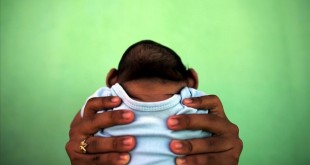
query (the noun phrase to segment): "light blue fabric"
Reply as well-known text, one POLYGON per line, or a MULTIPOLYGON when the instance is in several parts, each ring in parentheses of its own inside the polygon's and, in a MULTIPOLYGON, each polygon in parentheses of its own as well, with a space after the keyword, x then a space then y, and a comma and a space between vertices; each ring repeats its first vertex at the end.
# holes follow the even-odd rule
MULTIPOLYGON (((204 93, 192 88, 185 87, 181 90, 180 94, 176 94, 169 98, 169 99, 157 102, 142 102, 131 99, 127 94, 120 84, 117 83, 110 88, 104 87, 96 91, 90 98, 94 97, 111 96, 119 96, 123 101, 122 105, 112 110, 129 109, 133 111, 135 115, 135 120, 131 124, 115 126, 99 131, 95 136, 107 137, 116 136, 131 135, 135 136, 137 141, 135 149, 131 153, 131 158, 130 165, 171 165, 175 164, 175 158, 181 155, 176 155, 170 151, 169 146, 171 139, 189 139, 206 137, 212 135, 208 132, 198 130, 194 131, 190 130, 182 131, 173 131, 167 128, 167 120, 169 116, 181 114, 202 114, 208 112, 205 110, 199 110, 187 107, 181 103, 183 99, 191 97, 198 97, 204 95, 204 93)), ((83 114, 84 107, 81 112, 83 114)))

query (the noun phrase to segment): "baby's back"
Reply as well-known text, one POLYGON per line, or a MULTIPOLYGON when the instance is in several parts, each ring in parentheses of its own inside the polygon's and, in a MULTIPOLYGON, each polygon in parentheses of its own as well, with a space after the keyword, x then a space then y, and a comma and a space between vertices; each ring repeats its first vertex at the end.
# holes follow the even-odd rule
POLYGON ((166 100, 155 102, 142 102, 131 99, 119 84, 115 84, 112 88, 102 88, 100 92, 96 91, 98 95, 111 96, 119 96, 123 101, 122 105, 112 110, 118 110, 129 109, 133 111, 135 115, 135 121, 126 125, 119 125, 102 130, 95 135, 98 136, 106 137, 117 136, 131 135, 136 137, 137 143, 135 148, 131 153, 131 160, 129 164, 136 165, 146 165, 150 164, 155 165, 164 165, 175 164, 175 158, 178 156, 171 152, 169 148, 169 144, 172 139, 189 139, 206 137, 211 135, 210 133, 199 130, 173 131, 167 128, 167 124, 166 123, 169 116, 183 114, 187 114, 208 113, 204 110, 199 110, 187 107, 182 104, 181 103, 184 98, 203 96, 203 93, 194 89, 185 87, 181 90, 180 94, 176 94, 166 100))

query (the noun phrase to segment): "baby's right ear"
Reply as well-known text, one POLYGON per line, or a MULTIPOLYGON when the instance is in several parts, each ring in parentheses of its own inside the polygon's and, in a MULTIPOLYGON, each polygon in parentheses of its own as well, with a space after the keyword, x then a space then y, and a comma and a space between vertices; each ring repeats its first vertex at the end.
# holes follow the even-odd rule
POLYGON ((111 87, 118 82, 118 70, 114 68, 112 68, 107 75, 106 80, 106 85, 109 87, 111 87))
POLYGON ((191 68, 186 72, 188 72, 187 81, 187 86, 192 88, 197 89, 198 87, 198 83, 199 81, 197 72, 192 68, 191 68))

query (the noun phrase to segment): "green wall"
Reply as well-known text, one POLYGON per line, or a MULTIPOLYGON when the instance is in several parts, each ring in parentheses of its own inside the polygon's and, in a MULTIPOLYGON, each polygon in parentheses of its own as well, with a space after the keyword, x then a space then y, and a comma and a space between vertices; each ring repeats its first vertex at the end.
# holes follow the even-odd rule
POLYGON ((89 95, 99 87, 105 85, 105 75, 111 67, 116 67, 123 52, 131 44, 142 39, 152 39, 173 48, 182 58, 185 64, 196 69, 200 78, 200 89, 220 96, 230 120, 240 126, 240 135, 244 142, 244 148, 240 161, 240 165, 290 165, 294 164, 303 165, 309 164, 310 136, 309 121, 310 99, 310 31, 310 0, 224 0, 220 1, 206 0, 129 0, 1 0, 1 125, 0 164, 51 164, 70 164, 64 148, 68 138, 69 123, 89 95))

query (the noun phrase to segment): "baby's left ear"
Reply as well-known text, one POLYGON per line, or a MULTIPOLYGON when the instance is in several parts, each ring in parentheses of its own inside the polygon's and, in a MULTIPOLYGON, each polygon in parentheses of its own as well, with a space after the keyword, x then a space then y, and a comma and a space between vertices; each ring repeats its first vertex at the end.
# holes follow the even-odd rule
POLYGON ((107 75, 106 79, 106 83, 107 87, 111 88, 109 87, 111 87, 118 82, 118 73, 117 69, 113 68, 112 68, 107 75))
POLYGON ((186 71, 188 72, 187 81, 187 86, 192 88, 196 89, 198 88, 198 84, 199 80, 198 79, 198 75, 196 71, 192 68, 190 68, 186 71))

